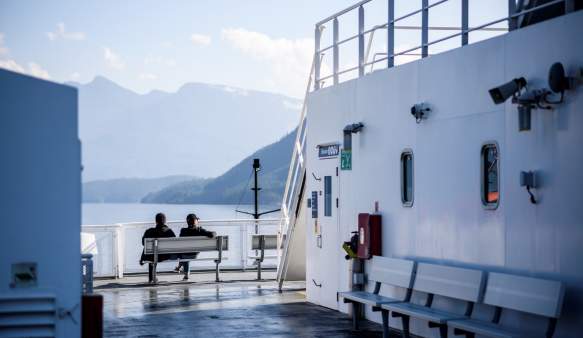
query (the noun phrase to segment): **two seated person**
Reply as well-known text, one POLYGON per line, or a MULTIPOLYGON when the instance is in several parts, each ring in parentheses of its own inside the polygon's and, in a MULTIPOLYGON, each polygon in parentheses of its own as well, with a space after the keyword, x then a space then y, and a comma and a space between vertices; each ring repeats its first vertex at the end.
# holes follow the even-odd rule
MULTIPOLYGON (((166 224, 166 217, 162 212, 155 215, 156 226, 155 227, 147 229, 142 238, 142 244, 144 245, 146 238, 163 238, 176 237, 175 233, 166 224)), ((187 227, 180 230, 180 237, 201 236, 212 238, 215 236, 214 232, 207 231, 199 225, 199 218, 194 214, 189 214, 186 219, 187 227)), ((165 255, 163 254, 158 256, 158 261, 170 260, 183 258, 184 259, 196 259, 198 252, 193 253, 195 254, 183 255, 177 258, 177 255, 165 255)), ((189 280, 190 266, 188 261, 180 262, 180 263, 176 270, 181 267, 184 272, 184 276, 183 280, 189 280)), ((154 280, 154 267, 152 263, 149 263, 149 281, 151 284, 154 280)), ((146 255, 142 252, 140 263, 142 266, 145 261, 152 261, 153 259, 152 255, 146 255)))

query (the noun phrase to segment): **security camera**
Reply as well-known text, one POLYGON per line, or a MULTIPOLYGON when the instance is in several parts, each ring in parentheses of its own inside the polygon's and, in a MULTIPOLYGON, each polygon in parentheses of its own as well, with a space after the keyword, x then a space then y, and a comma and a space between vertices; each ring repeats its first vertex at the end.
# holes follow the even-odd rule
POLYGON ((519 77, 521 78, 516 78, 502 85, 489 90, 490 95, 495 104, 499 104, 504 103, 507 99, 516 95, 524 88, 526 87, 527 83, 526 79, 523 77, 519 77))
POLYGON ((426 104, 425 103, 421 103, 419 104, 415 104, 415 105, 411 107, 411 114, 414 116, 417 123, 420 123, 423 118, 425 118, 425 115, 431 111, 430 107, 426 104))

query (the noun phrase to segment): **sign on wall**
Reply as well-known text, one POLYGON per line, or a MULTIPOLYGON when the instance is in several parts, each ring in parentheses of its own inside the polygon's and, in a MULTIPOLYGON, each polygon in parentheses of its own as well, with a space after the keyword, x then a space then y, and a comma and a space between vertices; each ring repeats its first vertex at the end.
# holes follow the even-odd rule
POLYGON ((312 218, 317 218, 318 216, 318 195, 317 191, 312 191, 311 205, 312 211, 312 218))
POLYGON ((352 161, 351 150, 347 150, 343 149, 341 153, 341 170, 351 170, 352 168, 352 161))
POLYGON ((318 157, 321 159, 331 158, 336 157, 339 155, 340 151, 340 145, 338 144, 327 144, 325 145, 319 145, 318 148, 318 157))

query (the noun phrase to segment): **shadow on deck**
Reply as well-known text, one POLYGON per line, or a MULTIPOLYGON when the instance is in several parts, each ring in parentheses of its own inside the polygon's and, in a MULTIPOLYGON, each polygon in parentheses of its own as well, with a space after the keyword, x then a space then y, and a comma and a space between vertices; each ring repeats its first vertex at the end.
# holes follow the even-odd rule
MULTIPOLYGON (((155 286, 146 285, 146 276, 134 276, 113 282, 105 280, 96 282, 96 292, 102 295, 104 300, 104 337, 208 337, 212 338, 227 337, 382 337, 381 325, 363 320, 360 331, 352 331, 350 317, 345 314, 306 302, 304 282, 289 282, 281 293, 277 291, 277 285, 274 280, 253 281, 253 272, 231 272, 225 275, 223 283, 213 283, 214 274, 193 274, 189 283, 179 282, 177 275, 162 275, 162 284, 155 286)), ((273 278, 272 274, 266 273, 265 278, 273 278)))

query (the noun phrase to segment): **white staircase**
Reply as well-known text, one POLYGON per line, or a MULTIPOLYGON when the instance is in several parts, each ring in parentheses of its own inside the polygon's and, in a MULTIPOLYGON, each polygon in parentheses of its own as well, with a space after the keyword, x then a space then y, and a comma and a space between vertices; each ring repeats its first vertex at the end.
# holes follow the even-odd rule
POLYGON ((305 233, 305 225, 300 216, 302 209, 302 202, 304 193, 305 177, 305 165, 304 148, 306 140, 306 101, 313 79, 315 67, 315 63, 313 60, 302 107, 295 142, 287 179, 281 208, 282 212, 282 216, 278 233, 278 260, 277 279, 280 291, 284 281, 289 277, 295 280, 301 279, 305 279, 305 236, 301 235, 305 233))

